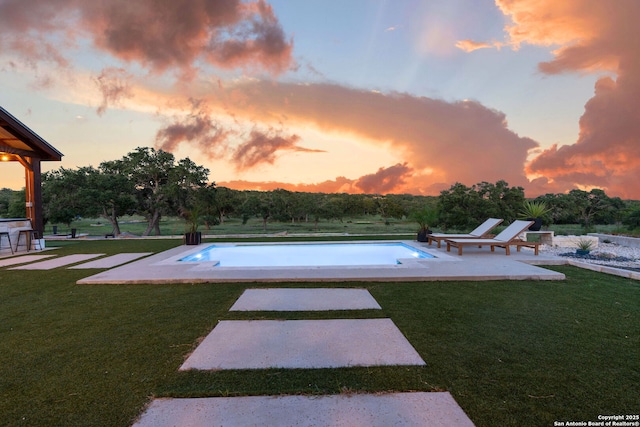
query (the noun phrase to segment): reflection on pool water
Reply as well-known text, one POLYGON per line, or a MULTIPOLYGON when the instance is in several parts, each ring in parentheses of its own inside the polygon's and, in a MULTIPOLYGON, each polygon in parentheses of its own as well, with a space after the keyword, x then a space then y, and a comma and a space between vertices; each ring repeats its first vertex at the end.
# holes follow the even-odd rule
POLYGON ((324 266, 388 265, 400 264, 405 259, 435 258, 434 256, 403 243, 334 243, 306 244, 262 244, 240 245, 213 245, 179 260, 183 262, 206 262, 217 261, 216 266, 225 267, 271 267, 324 266))

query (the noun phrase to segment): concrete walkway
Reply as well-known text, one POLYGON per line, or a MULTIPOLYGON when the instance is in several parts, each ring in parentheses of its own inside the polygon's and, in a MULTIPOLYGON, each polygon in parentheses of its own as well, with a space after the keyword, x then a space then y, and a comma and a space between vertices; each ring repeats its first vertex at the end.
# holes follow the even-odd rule
MULTIPOLYGON (((181 366, 180 370, 291 368, 321 368, 355 366, 402 365, 425 366, 424 361, 390 319, 330 319, 326 320, 271 320, 221 321, 181 366)), ((413 427, 434 426, 469 427, 474 425, 448 392, 363 394, 352 393, 324 396, 252 396, 225 398, 154 399, 133 427, 151 427, 258 426, 290 427, 297 426, 361 426, 374 427, 401 426, 413 427)), ((311 300, 326 295, 348 297, 356 295, 361 300, 373 299, 367 290, 359 289, 264 289, 265 293, 253 293, 243 294, 236 305, 254 307, 255 297, 268 296, 259 306, 268 311, 298 309, 307 306, 315 307, 311 300), (295 297, 301 298, 297 304, 295 297)), ((336 300, 334 304, 325 304, 325 310, 342 309, 344 303, 336 300)))

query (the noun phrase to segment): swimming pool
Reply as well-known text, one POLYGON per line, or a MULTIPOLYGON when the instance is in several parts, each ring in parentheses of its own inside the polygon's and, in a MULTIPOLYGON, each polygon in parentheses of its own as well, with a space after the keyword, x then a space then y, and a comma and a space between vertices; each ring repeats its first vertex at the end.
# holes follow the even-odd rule
POLYGON ((306 267, 329 266, 384 265, 394 265, 401 264, 407 260, 434 258, 433 255, 403 243, 394 242, 392 243, 331 243, 311 244, 307 243, 275 244, 211 245, 197 252, 179 259, 180 262, 193 263, 214 262, 216 267, 306 267))

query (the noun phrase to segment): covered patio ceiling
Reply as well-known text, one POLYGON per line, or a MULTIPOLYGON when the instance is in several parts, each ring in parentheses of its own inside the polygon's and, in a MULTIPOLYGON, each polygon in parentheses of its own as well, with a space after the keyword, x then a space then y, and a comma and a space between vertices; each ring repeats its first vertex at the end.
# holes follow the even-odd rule
POLYGON ((44 227, 43 222, 41 182, 41 171, 40 162, 45 161, 60 161, 63 155, 41 137, 3 108, 0 106, 0 162, 17 161, 25 167, 25 216, 30 219, 34 228, 42 233, 44 227))

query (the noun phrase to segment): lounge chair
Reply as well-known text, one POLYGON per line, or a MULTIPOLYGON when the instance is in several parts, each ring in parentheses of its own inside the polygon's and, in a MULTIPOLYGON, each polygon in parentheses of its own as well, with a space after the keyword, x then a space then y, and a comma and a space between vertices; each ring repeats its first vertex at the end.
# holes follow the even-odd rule
POLYGON ((535 221, 528 221, 516 220, 514 222, 493 238, 465 239, 448 239, 444 241, 447 243, 447 251, 450 251, 451 247, 458 247, 458 255, 462 255, 463 246, 476 246, 481 247, 486 245, 490 246, 492 253, 497 246, 506 249, 506 255, 510 255, 510 246, 516 246, 519 253, 521 247, 529 247, 534 249, 535 255, 538 255, 540 242, 529 242, 518 239, 518 236, 530 226, 535 221))
POLYGON ((441 242, 448 239, 469 239, 486 238, 491 237, 487 234, 498 225, 503 222, 503 219, 489 218, 476 228, 467 234, 455 234, 437 233, 433 233, 427 236, 429 246, 434 241, 438 242, 436 247, 441 248, 441 242))

